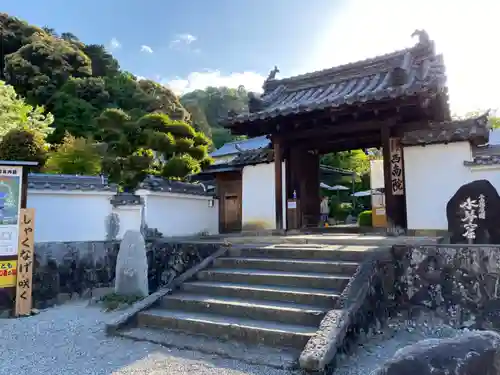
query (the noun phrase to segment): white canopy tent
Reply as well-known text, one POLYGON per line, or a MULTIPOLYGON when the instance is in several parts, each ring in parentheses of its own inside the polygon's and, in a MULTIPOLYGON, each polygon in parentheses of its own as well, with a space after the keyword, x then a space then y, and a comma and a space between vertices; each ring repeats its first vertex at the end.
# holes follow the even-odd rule
POLYGON ((373 195, 371 190, 365 190, 367 191, 362 191, 356 192, 352 194, 351 195, 351 196, 356 197, 364 197, 373 195))
POLYGON ((320 187, 326 189, 326 190, 337 191, 341 191, 350 190, 350 188, 340 185, 338 185, 330 186, 322 182, 320 183, 320 187))

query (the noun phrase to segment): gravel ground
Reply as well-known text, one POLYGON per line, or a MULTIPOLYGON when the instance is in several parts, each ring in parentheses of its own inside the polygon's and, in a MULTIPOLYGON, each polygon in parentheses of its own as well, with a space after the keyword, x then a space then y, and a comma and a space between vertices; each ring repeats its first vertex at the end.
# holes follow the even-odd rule
POLYGON ((391 358, 399 349, 425 339, 438 338, 447 338, 465 334, 469 330, 458 330, 444 324, 442 320, 432 315, 427 314, 423 314, 415 321, 408 321, 400 317, 392 320, 388 322, 388 326, 380 333, 371 335, 365 338, 349 357, 341 358, 334 375, 370 375, 381 365, 387 360, 391 358))
MULTIPOLYGON (((104 334, 104 321, 119 313, 102 313, 98 307, 87 307, 87 303, 81 302, 48 309, 35 316, 19 319, 0 320, 1 331, 4 338, 0 343, 0 362, 4 368, 8 368, 8 373, 23 375, 113 374, 122 375, 166 374, 173 375, 193 374, 200 375, 292 375, 297 373, 260 366, 253 366, 237 361, 191 351, 170 349, 153 344, 114 337, 109 337, 104 334)), ((430 317, 424 316, 419 321, 408 322, 401 319, 392 320, 383 333, 368 337, 355 351, 352 355, 341 360, 335 375, 368 375, 400 348, 426 338, 452 337, 463 332, 455 330, 430 317)))
POLYGON ((102 313, 98 307, 87 307, 87 303, 82 302, 60 306, 43 311, 38 315, 20 319, 0 320, 1 332, 4 338, 0 343, 0 362, 8 374, 27 375, 43 374, 48 375, 93 374, 142 375, 158 375, 162 374, 177 375, 191 374, 204 375, 290 375, 290 372, 266 367, 248 365, 242 362, 194 352, 169 349, 153 344, 114 337, 107 337, 104 333, 104 322, 116 313, 102 313))

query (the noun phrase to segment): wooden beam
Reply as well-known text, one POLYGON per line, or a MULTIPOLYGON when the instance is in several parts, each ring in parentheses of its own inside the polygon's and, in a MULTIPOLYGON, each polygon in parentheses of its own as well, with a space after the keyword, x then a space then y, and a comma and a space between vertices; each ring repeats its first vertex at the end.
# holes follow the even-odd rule
POLYGON ((273 142, 274 154, 275 176, 275 200, 276 230, 283 230, 283 187, 282 180, 283 182, 282 173, 283 147, 282 140, 275 136, 272 141, 273 142))
POLYGON ((379 130, 383 126, 388 123, 394 123, 386 120, 384 121, 358 122, 353 122, 335 125, 319 127, 290 133, 283 139, 288 142, 296 140, 316 138, 322 138, 350 134, 358 134, 366 132, 379 130))
POLYGON ((383 150, 383 159, 384 179, 385 199, 386 213, 387 221, 388 225, 394 224, 394 197, 392 193, 391 175, 390 150, 390 126, 384 126, 381 130, 381 142, 383 150))
POLYGON ((310 149, 336 149, 340 147, 343 148, 347 145, 355 149, 366 147, 380 147, 380 129, 379 131, 362 134, 352 134, 351 136, 337 137, 325 137, 310 139, 296 140, 289 143, 290 147, 296 147, 310 149), (374 146, 362 146, 366 144, 372 145, 374 146))

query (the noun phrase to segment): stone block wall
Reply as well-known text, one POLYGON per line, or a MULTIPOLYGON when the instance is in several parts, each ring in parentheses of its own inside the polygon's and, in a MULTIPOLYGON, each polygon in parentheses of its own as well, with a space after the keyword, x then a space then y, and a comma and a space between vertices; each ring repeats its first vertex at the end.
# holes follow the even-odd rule
POLYGON ((432 309, 441 317, 454 326, 484 329, 500 329, 500 245, 431 245, 433 246, 393 247, 393 258, 395 273, 395 286, 394 297, 399 309, 407 310, 411 313, 416 313, 422 309, 432 309))
MULTIPOLYGON (((35 307, 43 308, 59 302, 61 294, 82 297, 92 295, 92 289, 112 287, 114 283, 116 261, 120 244, 116 241, 98 242, 39 243, 35 247, 35 259, 33 281, 33 298, 35 307)), ((159 287, 168 283, 177 276, 198 263, 218 249, 219 245, 215 244, 170 243, 157 239, 146 243, 149 268, 148 275, 150 293, 156 291, 159 287)), ((14 288, 0 289, 0 310, 11 309, 15 292, 14 288)))

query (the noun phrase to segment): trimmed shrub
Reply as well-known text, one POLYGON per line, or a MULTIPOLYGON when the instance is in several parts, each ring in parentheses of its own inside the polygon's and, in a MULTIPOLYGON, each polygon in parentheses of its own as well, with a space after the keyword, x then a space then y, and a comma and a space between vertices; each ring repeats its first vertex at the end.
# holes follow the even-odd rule
POLYGON ((367 210, 360 213, 358 219, 358 223, 360 227, 372 227, 372 212, 371 210, 367 210))

